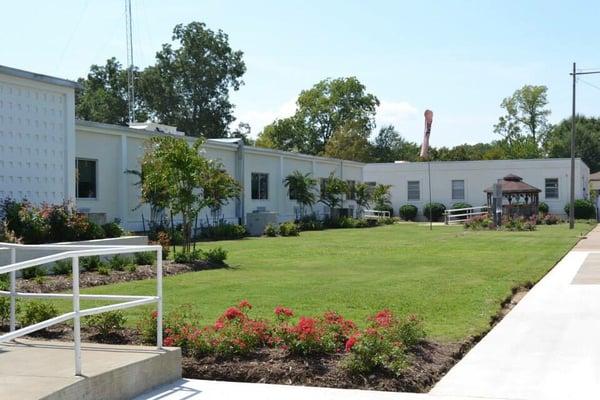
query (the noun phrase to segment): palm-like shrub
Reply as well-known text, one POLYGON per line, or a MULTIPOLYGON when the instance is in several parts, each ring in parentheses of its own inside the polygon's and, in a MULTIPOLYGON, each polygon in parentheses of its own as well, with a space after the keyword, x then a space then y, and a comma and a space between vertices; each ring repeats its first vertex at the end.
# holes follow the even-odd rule
POLYGON ((315 187, 317 183, 316 179, 312 177, 310 173, 303 174, 302 172, 296 170, 285 178, 283 182, 285 187, 288 188, 290 197, 296 200, 300 207, 300 217, 306 216, 306 208, 312 208, 316 201, 315 187))
POLYGON ((391 185, 381 184, 377 184, 373 190, 372 198, 374 203, 375 210, 382 211, 386 211, 390 212, 390 216, 394 215, 393 214, 393 210, 391 202, 391 195, 390 193, 391 185))

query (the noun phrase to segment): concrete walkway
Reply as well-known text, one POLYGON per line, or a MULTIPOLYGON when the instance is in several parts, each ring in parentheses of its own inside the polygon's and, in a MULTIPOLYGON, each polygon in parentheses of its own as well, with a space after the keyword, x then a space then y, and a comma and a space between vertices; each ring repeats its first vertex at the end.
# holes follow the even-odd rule
POLYGON ((600 226, 593 231, 559 262, 556 267, 533 288, 506 317, 447 374, 428 394, 394 393, 257 384, 203 381, 199 380, 182 380, 139 397, 135 400, 203 400, 243 398, 248 400, 295 399, 407 400, 432 399, 444 400, 473 399, 503 400, 540 399, 590 399, 600 397, 600 226))

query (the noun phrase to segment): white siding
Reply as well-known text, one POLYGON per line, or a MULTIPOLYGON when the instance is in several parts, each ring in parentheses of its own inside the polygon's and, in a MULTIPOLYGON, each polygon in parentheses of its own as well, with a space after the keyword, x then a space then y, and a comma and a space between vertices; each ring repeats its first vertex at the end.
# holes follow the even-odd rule
POLYGON ((74 136, 74 93, 72 88, 33 80, 0 73, 0 198, 9 197, 17 199, 26 198, 35 203, 60 203, 74 197, 74 185, 68 177, 73 176, 74 170, 73 150, 74 136))

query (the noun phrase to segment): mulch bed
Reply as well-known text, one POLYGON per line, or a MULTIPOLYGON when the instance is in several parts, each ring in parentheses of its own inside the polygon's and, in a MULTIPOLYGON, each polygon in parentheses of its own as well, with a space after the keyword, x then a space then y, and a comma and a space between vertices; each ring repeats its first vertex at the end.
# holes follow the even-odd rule
MULTIPOLYGON (((156 267, 148 265, 137 266, 134 272, 111 270, 109 275, 103 275, 96 272, 84 272, 80 273, 80 288, 90 287, 130 281, 149 279, 156 277, 156 267)), ((46 275, 41 280, 33 279, 17 279, 17 291, 36 293, 46 293, 66 291, 72 289, 72 277, 65 275, 46 275)), ((224 268, 227 266, 219 265, 214 265, 204 261, 197 261, 192 265, 180 264, 166 260, 163 263, 163 276, 170 276, 188 272, 219 268, 224 268)))

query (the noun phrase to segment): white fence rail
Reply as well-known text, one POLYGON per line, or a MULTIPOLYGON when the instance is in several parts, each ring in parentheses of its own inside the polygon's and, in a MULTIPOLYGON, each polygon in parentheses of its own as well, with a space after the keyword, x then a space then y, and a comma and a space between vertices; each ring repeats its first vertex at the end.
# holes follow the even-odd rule
POLYGON ((390 212, 388 211, 383 211, 367 209, 368 210, 363 210, 363 217, 366 219, 372 219, 389 218, 390 216, 390 212))
POLYGON ((9 291, 0 291, 0 296, 10 297, 10 315, 9 332, 0 336, 0 343, 9 341, 28 334, 73 319, 74 354, 75 358, 75 375, 81 375, 81 342, 80 321, 81 317, 117 310, 155 303, 157 308, 157 333, 156 344, 158 349, 162 349, 162 247, 157 245, 129 246, 106 245, 26 245, 0 242, 0 250, 9 250, 11 254, 11 261, 9 265, 0 267, 0 274, 10 274, 10 284, 9 291), (156 268, 157 276, 155 296, 104 295, 80 294, 80 272, 79 263, 80 257, 137 253, 150 251, 156 252, 156 268), (16 272, 23 269, 70 258, 72 262, 72 293, 68 294, 56 293, 25 293, 16 291, 16 272), (73 311, 58 316, 32 325, 16 329, 16 298, 71 299, 73 302, 73 311), (20 250, 53 250, 59 253, 16 263, 17 253, 20 250), (120 303, 80 310, 80 299, 91 300, 120 301, 120 303))
POLYGON ((449 209, 445 211, 444 216, 445 224, 462 223, 471 218, 482 215, 487 215, 489 207, 487 206, 480 206, 478 207, 474 207, 453 209, 449 209))

